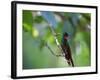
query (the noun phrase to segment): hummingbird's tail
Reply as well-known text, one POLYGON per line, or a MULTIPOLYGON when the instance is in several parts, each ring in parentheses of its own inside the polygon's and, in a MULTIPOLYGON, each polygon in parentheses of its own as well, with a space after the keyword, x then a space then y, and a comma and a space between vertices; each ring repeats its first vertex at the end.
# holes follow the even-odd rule
POLYGON ((72 59, 68 60, 67 61, 68 65, 74 67, 74 64, 72 59))
POLYGON ((67 60, 68 65, 71 66, 71 64, 70 60, 67 60))
POLYGON ((72 59, 71 58, 71 63, 72 67, 74 67, 74 63, 72 59))

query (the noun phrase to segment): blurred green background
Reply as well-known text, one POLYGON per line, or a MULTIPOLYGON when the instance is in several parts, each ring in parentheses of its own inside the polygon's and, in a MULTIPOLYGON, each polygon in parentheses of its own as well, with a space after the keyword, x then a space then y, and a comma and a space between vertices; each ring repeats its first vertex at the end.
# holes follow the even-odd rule
POLYGON ((83 13, 59 12, 40 11, 37 11, 23 10, 22 16, 23 20, 22 25, 23 23, 23 40, 22 38, 23 46, 23 69, 31 69, 48 68, 69 67, 65 58, 63 57, 57 57, 53 55, 52 54, 45 44, 46 43, 48 43, 51 48, 54 52, 56 55, 61 54, 61 50, 60 52, 59 49, 58 49, 51 31, 50 28, 51 26, 55 31, 56 33, 60 33, 57 37, 59 41, 60 45, 62 41, 62 34, 65 32, 67 32, 69 35, 70 36, 69 41, 68 41, 71 48, 72 55, 75 66, 76 67, 80 66, 78 67, 90 66, 91 64, 91 44, 90 40, 91 38, 91 32, 90 34, 91 28, 91 14, 89 13, 83 13))

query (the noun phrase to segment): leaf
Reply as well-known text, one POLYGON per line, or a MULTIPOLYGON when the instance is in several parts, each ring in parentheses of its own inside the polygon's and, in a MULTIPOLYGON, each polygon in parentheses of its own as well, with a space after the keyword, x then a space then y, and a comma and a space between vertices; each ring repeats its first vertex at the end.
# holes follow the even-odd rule
POLYGON ((82 14, 82 15, 88 22, 90 25, 91 18, 91 14, 89 13, 84 13, 86 14, 82 14))
POLYGON ((37 16, 34 18, 34 22, 39 23, 41 23, 43 21, 43 17, 41 16, 37 16))
POLYGON ((28 10, 23 10, 23 29, 28 32, 32 32, 33 20, 32 12, 28 10))

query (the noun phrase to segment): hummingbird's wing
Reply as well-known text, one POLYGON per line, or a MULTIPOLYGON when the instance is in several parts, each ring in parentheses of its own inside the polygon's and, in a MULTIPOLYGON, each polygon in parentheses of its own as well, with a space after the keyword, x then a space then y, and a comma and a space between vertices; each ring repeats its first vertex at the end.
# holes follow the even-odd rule
POLYGON ((71 51, 69 45, 63 45, 65 44, 61 45, 64 53, 65 53, 65 59, 66 59, 68 64, 74 66, 73 59, 72 58, 71 51))

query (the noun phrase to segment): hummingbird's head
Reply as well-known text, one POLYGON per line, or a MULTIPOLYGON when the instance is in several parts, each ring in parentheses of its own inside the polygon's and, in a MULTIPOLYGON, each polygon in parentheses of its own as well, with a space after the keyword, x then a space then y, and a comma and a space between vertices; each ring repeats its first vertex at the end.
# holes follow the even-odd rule
POLYGON ((67 32, 65 32, 63 36, 64 40, 68 40, 68 36, 69 36, 67 32))

